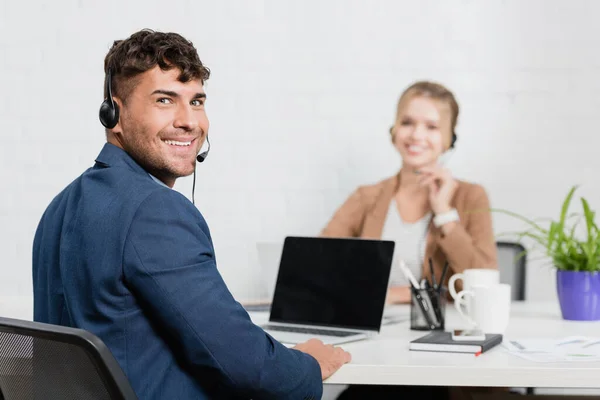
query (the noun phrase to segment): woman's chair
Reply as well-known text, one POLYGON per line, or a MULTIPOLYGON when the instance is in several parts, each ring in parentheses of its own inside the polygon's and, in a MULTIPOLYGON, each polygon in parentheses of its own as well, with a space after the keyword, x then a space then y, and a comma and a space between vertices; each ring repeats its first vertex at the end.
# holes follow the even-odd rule
POLYGON ((524 246, 517 242, 497 241, 498 266, 500 275, 500 281, 511 285, 512 297, 512 301, 521 301, 525 300, 526 286, 526 269, 527 259, 524 246))

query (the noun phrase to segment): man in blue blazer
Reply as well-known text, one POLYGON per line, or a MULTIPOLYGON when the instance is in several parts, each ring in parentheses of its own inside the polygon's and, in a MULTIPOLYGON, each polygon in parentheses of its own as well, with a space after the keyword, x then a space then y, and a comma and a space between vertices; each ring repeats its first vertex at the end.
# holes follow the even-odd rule
POLYGON ((107 140, 95 163, 56 197, 45 212, 36 231, 33 250, 34 320, 43 322, 81 328, 98 335, 112 351, 140 399, 206 399, 211 398, 316 399, 322 396, 322 381, 351 359, 347 351, 313 340, 289 350, 251 322, 247 313, 233 298, 217 270, 214 250, 208 226, 197 208, 181 194, 171 189, 176 179, 193 173, 197 155, 207 137, 208 123, 204 108, 205 93, 202 87, 210 72, 201 62, 193 45, 178 34, 142 30, 125 40, 115 41, 105 60, 106 82, 105 99, 99 117, 106 128, 107 140))

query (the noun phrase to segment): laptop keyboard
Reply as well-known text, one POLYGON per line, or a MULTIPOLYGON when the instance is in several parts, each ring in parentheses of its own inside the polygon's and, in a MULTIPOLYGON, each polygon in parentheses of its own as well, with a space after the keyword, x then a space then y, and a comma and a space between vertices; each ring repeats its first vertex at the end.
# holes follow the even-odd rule
POLYGON ((357 332, 340 331, 332 330, 328 330, 315 328, 299 327, 286 326, 272 325, 266 325, 262 327, 267 330, 276 331, 290 332, 297 333, 308 334, 328 336, 343 337, 351 336, 357 334, 357 332))

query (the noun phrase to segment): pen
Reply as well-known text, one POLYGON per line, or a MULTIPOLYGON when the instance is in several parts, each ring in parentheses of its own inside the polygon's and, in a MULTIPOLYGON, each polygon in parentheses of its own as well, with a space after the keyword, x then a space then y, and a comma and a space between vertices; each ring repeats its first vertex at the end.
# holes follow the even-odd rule
POLYGON ((410 270, 406 265, 403 260, 400 260, 399 263, 402 271, 413 287, 417 290, 419 289, 419 284, 410 270))
POLYGON ((432 320, 429 312, 429 308, 426 303, 419 291, 419 285, 414 276, 410 270, 406 265, 403 260, 399 260, 400 268, 410 283, 411 291, 416 300, 427 323, 429 327, 433 330, 436 326, 432 320))
POLYGON ((437 283, 436 283, 434 271, 433 266, 432 259, 430 256, 429 261, 429 267, 431 275, 431 280, 432 286, 434 290, 437 290, 437 283))
POLYGON ((439 298, 441 289, 438 288, 438 285, 435 279, 435 273, 433 270, 433 260, 429 256, 429 272, 431 272, 431 285, 433 289, 433 293, 431 293, 431 303, 433 306, 433 311, 435 312, 435 316, 438 321, 438 323, 442 324, 442 310, 440 310, 440 303, 439 298))
POLYGON ((520 350, 526 350, 526 348, 524 347, 519 343, 515 341, 510 341, 511 345, 512 344, 520 350))
POLYGON ((435 276, 432 259, 430 256, 429 261, 429 267, 431 275, 431 286, 433 290, 430 297, 437 321, 441 324, 442 318, 443 318, 439 300, 440 292, 436 281, 435 276))
POLYGON ((431 330, 433 330, 436 328, 436 324, 432 320, 431 316, 429 312, 434 307, 430 308, 427 303, 419 291, 411 285, 412 292, 415 297, 417 302, 426 321, 431 330))
POLYGON ((448 261, 446 261, 442 271, 442 274, 440 279, 440 283, 438 288, 438 292, 441 292, 441 290, 443 286, 444 279, 447 272, 448 266, 449 266, 448 261))

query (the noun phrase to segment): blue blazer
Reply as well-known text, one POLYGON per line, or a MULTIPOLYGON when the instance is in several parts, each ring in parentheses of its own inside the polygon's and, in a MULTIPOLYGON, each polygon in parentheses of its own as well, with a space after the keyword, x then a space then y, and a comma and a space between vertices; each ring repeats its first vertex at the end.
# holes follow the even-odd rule
POLYGON ((253 323, 241 305, 234 300, 217 269, 213 245, 207 224, 197 208, 181 194, 157 182, 122 149, 106 143, 94 165, 63 190, 51 203, 43 215, 35 235, 33 253, 34 320, 42 322, 85 329, 99 336, 111 350, 140 399, 217 399, 242 398, 265 399, 316 399, 322 396, 321 368, 313 357, 282 345, 253 323))

